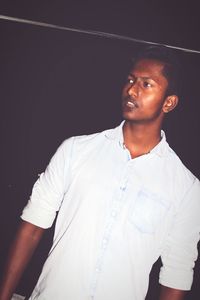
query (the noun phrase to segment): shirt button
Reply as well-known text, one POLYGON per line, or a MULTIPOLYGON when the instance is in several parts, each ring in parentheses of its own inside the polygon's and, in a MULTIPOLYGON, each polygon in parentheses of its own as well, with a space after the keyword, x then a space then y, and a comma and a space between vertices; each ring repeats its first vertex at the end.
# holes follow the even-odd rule
POLYGON ((96 268, 96 272, 99 273, 100 272, 100 268, 96 268))
POLYGON ((125 186, 121 186, 120 188, 123 192, 124 190, 125 192, 126 188, 125 186))
POLYGON ((112 217, 116 217, 117 214, 116 211, 112 211, 111 213, 112 217))
POLYGON ((103 245, 105 245, 109 242, 108 241, 105 237, 103 240, 103 245))

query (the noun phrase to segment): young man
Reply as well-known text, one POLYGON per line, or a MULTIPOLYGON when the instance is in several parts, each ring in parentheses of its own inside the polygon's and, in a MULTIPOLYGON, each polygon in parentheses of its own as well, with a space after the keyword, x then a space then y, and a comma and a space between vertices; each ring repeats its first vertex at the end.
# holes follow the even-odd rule
POLYGON ((46 170, 35 184, 31 197, 22 214, 22 223, 12 248, 0 298, 0 300, 8 300, 32 254, 42 236, 44 229, 50 227, 55 217, 56 211, 59 211, 55 231, 53 245, 37 284, 30 299, 67 300, 144 300, 148 289, 149 274, 155 261, 161 256, 163 264, 160 274, 161 291, 160 300, 180 300, 184 298, 185 291, 191 289, 194 263, 197 257, 197 245, 200 229, 200 186, 199 182, 182 163, 166 142, 165 134, 161 129, 164 116, 176 107, 178 100, 177 92, 178 72, 169 49, 162 47, 151 47, 146 49, 135 59, 122 93, 122 109, 124 121, 118 128, 87 136, 73 137, 67 140, 60 146, 46 170))

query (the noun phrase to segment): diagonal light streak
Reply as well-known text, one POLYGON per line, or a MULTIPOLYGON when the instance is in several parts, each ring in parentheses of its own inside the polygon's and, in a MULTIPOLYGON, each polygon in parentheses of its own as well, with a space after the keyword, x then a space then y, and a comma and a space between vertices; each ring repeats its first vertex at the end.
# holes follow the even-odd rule
POLYGON ((0 19, 2 20, 14 22, 27 24, 35 26, 43 27, 60 30, 73 32, 86 34, 91 35, 108 38, 111 39, 115 39, 127 41, 132 42, 149 44, 156 45, 161 45, 174 49, 180 50, 186 52, 192 53, 196 53, 200 54, 200 51, 181 47, 174 46, 166 44, 163 44, 155 42, 143 40, 121 35, 110 33, 98 31, 81 29, 79 28, 75 28, 63 26, 47 23, 41 22, 25 19, 14 17, 4 15, 0 15, 0 19))

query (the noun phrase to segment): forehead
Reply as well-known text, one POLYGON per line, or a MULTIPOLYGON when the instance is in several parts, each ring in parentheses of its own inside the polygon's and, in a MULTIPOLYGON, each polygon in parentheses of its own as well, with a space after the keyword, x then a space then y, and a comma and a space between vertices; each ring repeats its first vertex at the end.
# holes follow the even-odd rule
POLYGON ((141 59, 137 61, 136 62, 132 68, 130 74, 137 77, 143 77, 150 78, 157 81, 166 81, 167 83, 167 80, 163 73, 163 71, 165 64, 162 62, 157 60, 151 59, 141 59))

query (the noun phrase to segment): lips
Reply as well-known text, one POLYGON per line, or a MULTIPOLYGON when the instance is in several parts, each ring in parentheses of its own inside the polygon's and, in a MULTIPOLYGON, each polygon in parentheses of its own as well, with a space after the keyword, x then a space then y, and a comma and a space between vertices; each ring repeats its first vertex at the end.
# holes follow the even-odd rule
POLYGON ((137 103, 133 98, 129 97, 125 97, 123 102, 125 107, 127 107, 131 109, 133 109, 138 108, 138 104, 137 103))
POLYGON ((127 103, 126 101, 126 106, 130 107, 131 108, 136 108, 136 107, 135 103, 134 103, 130 101, 128 101, 127 103))

